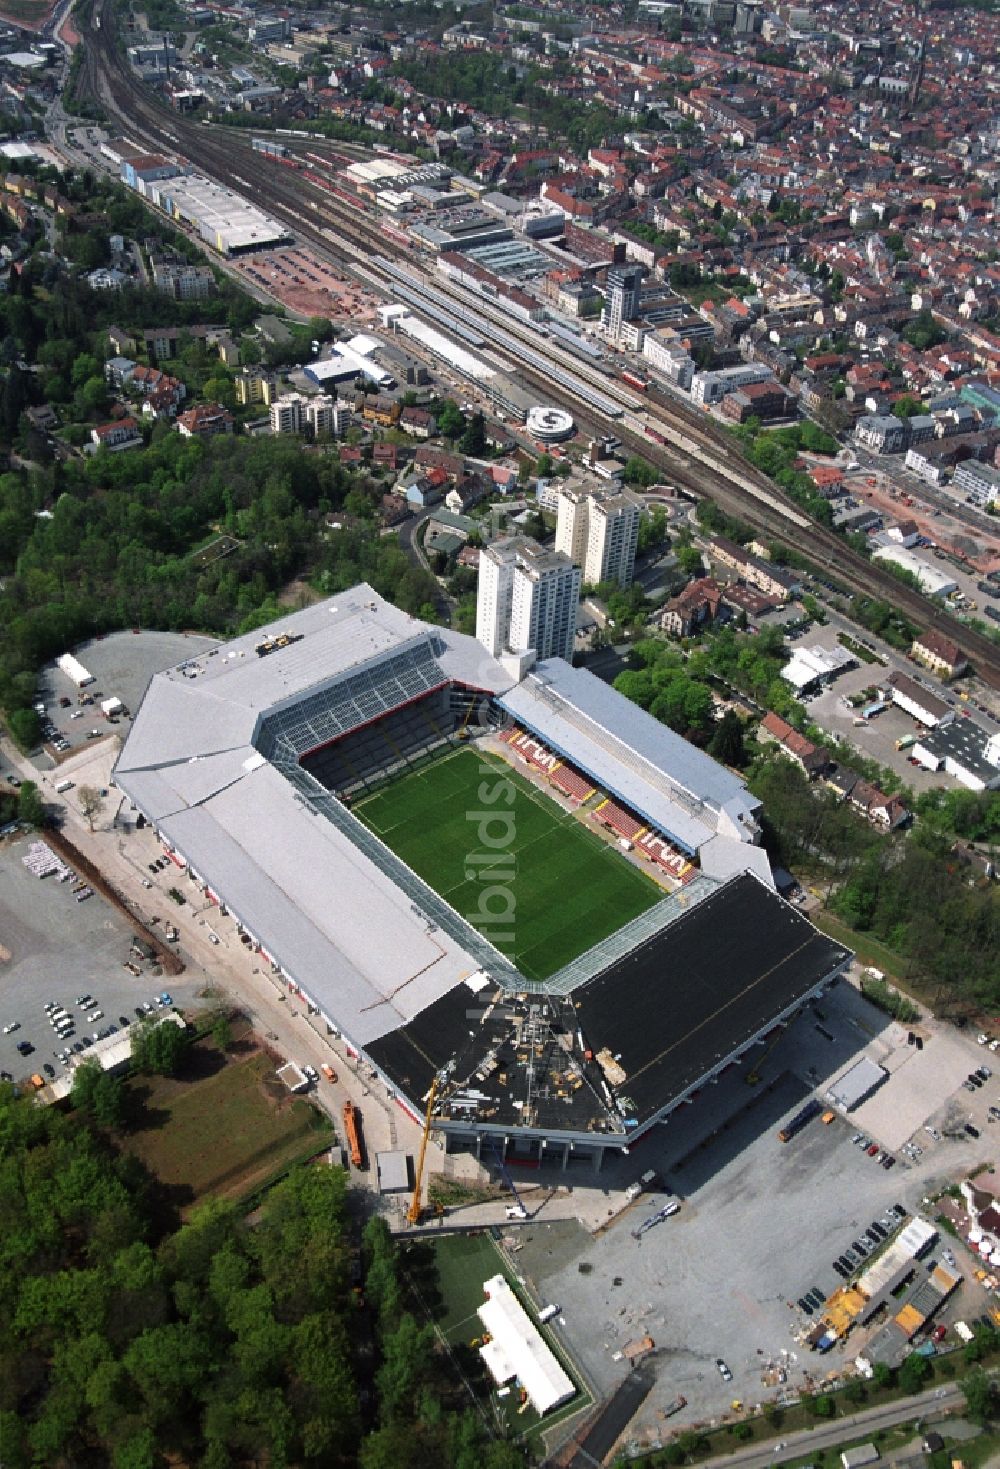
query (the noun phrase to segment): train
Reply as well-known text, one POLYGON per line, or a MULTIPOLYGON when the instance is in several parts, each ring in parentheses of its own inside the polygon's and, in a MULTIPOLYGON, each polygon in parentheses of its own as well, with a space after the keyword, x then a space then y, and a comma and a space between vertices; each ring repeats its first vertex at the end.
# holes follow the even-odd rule
POLYGON ((651 379, 646 376, 631 369, 623 368, 619 370, 619 377, 630 386, 644 393, 648 391, 651 385, 651 379))

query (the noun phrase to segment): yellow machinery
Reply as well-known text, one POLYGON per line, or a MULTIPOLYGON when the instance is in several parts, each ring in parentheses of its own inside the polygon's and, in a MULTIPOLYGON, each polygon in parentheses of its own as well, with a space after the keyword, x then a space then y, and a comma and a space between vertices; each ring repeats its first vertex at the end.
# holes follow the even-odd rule
POLYGON ((440 1080, 435 1076, 432 1082, 428 1097, 424 1126, 421 1139, 415 1175, 414 1189, 410 1206, 407 1212, 407 1222, 412 1225, 419 1225, 422 1213, 421 1198, 422 1182, 426 1151, 432 1122, 433 1109, 440 1080))

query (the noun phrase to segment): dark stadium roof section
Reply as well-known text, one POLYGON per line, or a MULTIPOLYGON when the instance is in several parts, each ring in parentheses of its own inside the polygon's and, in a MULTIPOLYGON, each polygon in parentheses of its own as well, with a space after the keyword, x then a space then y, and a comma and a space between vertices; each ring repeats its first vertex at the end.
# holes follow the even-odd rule
POLYGON ((732 879, 672 926, 607 968, 575 995, 577 1018, 588 1048, 614 1059, 622 1074, 614 1087, 619 1102, 640 1123, 661 1111, 667 1098, 680 1096, 766 1030, 846 964, 850 953, 814 928, 811 923, 751 875, 732 879))
POLYGON ((505 995, 495 988, 452 990, 402 1028, 368 1046, 369 1056, 394 1086, 414 1101, 426 1096, 435 1072, 447 1075, 436 1111, 442 1123, 460 1128, 533 1128, 556 1134, 626 1136, 678 1103, 707 1076, 719 1070, 842 968, 850 956, 750 874, 732 879, 666 929, 614 963, 567 998, 505 995))
POLYGON ((465 1125, 528 1129, 583 1136, 624 1133, 624 1123, 595 1061, 584 1056, 575 1040, 575 1018, 572 1004, 565 999, 535 995, 514 997, 492 987, 476 992, 464 985, 440 999, 403 1028, 369 1045, 367 1054, 392 1083, 417 1104, 425 1099, 435 1072, 447 1071, 447 1085, 436 1107, 436 1116, 461 1128, 465 1125))

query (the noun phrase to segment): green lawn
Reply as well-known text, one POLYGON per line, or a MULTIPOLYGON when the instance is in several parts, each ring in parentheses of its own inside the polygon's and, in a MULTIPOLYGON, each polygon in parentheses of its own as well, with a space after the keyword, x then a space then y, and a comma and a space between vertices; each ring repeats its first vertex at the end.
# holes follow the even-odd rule
POLYGON ((327 1117, 305 1100, 291 1097, 274 1075, 274 1062, 263 1052, 223 1059, 208 1039, 195 1042, 179 1077, 139 1076, 128 1083, 129 1091, 139 1091, 142 1101, 136 1123, 122 1134, 121 1147, 137 1156, 172 1194, 183 1212, 209 1195, 237 1199, 247 1196, 287 1166, 320 1152, 335 1139, 327 1117))
POLYGON ((465 747, 408 774, 353 806, 353 812, 458 912, 487 937, 530 979, 542 980, 664 897, 660 889, 601 839, 498 759, 465 747), (488 889, 494 894, 485 907, 499 916, 491 923, 480 905, 488 889))
MULTIPOLYGON (((504 1274, 512 1285, 517 1287, 504 1267, 501 1254, 487 1232, 476 1234, 443 1236, 428 1242, 432 1249, 442 1304, 435 1317, 436 1324, 451 1347, 474 1350, 470 1344, 481 1339, 484 1327, 476 1313, 484 1298, 483 1283, 498 1273, 504 1274)), ((548 1429, 590 1402, 589 1396, 581 1386, 571 1365, 557 1348, 549 1328, 539 1328, 578 1388, 577 1396, 542 1420, 530 1406, 521 1408, 516 1390, 494 1400, 495 1408, 507 1422, 510 1433, 531 1445, 539 1445, 541 1428, 548 1429)), ((484 1369, 481 1382, 484 1393, 491 1391, 491 1382, 484 1369)), ((523 1294, 517 1291, 522 1304, 526 1304, 523 1294)))

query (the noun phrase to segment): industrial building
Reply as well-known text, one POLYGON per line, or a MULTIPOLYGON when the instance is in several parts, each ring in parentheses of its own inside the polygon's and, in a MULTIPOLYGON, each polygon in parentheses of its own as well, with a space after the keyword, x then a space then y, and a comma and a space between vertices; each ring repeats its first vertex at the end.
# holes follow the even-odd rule
POLYGON ((433 1076, 441 1081, 435 1121, 448 1145, 481 1149, 487 1140, 525 1158, 593 1166, 692 1099, 704 1082, 749 1054, 757 1041, 842 974, 851 957, 754 875, 757 805, 743 781, 595 678, 559 659, 495 658, 475 639, 404 615, 363 584, 160 673, 151 682, 114 770, 115 783, 158 836, 183 885, 226 909, 247 945, 270 965, 274 983, 312 1009, 353 1055, 362 1056, 403 1108, 419 1120, 433 1076), (530 980, 478 930, 400 860, 350 809, 353 794, 408 768, 412 760, 467 740, 469 723, 478 732, 525 730, 560 754, 559 767, 591 794, 595 789, 649 861, 662 852, 685 871, 662 899, 545 980, 530 980), (681 852, 712 858, 719 878, 697 869, 681 852))
POLYGON ((933 771, 943 770, 968 788, 976 791, 1000 789, 1000 734, 992 734, 970 719, 957 719, 947 724, 938 726, 925 735, 912 747, 911 754, 925 769, 933 771))
POLYGON ((846 1113, 855 1109, 886 1081, 888 1074, 887 1070, 869 1057, 863 1056, 831 1085, 826 1095, 831 1104, 846 1113))
POLYGON ((788 682, 797 694, 816 689, 831 682, 842 672, 854 666, 856 661, 853 656, 838 645, 830 648, 812 647, 797 648, 781 671, 781 677, 788 682))
POLYGON ((888 562, 908 572, 916 578, 920 589, 926 595, 934 597, 946 597, 958 589, 958 583, 946 573, 916 553, 901 547, 883 546, 873 551, 873 559, 888 562))

